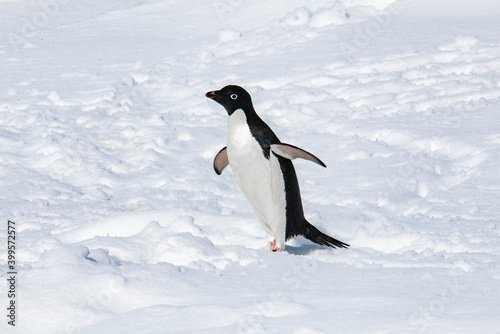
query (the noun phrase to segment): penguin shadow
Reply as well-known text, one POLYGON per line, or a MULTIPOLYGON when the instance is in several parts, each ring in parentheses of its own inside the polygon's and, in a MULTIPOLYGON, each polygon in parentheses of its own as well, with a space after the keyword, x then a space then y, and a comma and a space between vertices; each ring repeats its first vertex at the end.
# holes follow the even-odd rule
POLYGON ((308 255, 318 250, 324 249, 327 248, 327 247, 311 243, 312 244, 302 244, 294 246, 292 245, 286 245, 285 252, 286 252, 293 255, 297 255, 301 256, 308 255))

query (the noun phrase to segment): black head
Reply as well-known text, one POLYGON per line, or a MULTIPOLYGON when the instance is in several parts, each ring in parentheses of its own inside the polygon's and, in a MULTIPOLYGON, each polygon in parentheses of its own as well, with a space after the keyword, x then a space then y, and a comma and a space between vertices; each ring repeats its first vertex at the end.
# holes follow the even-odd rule
POLYGON ((229 85, 217 91, 211 91, 206 93, 206 97, 210 98, 223 106, 227 110, 228 115, 232 115, 233 112, 238 109, 242 109, 243 111, 248 112, 253 111, 253 107, 251 97, 247 91, 241 87, 233 85, 229 85))

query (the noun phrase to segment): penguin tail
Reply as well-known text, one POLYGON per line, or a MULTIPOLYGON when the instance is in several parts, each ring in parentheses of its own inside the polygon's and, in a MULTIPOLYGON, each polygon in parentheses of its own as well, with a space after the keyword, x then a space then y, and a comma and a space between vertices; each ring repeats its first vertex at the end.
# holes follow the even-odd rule
POLYGON ((327 235, 323 233, 311 224, 305 220, 305 226, 304 237, 315 243, 322 245, 331 247, 336 248, 348 248, 350 245, 343 242, 327 235))

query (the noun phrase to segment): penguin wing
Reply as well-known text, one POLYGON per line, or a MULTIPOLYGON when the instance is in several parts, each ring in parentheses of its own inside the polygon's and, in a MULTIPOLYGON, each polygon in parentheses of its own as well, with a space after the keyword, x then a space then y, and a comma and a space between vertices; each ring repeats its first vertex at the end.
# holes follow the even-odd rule
POLYGON ((219 175, 220 175, 226 166, 229 165, 229 162, 227 154, 227 147, 224 147, 224 148, 220 150, 214 159, 213 165, 214 167, 215 172, 219 175))
POLYGON ((309 160, 318 164, 321 166, 326 167, 326 165, 318 158, 312 154, 302 149, 289 144, 283 143, 278 144, 274 144, 270 145, 272 152, 284 158, 292 160, 296 158, 300 158, 304 159, 309 160))

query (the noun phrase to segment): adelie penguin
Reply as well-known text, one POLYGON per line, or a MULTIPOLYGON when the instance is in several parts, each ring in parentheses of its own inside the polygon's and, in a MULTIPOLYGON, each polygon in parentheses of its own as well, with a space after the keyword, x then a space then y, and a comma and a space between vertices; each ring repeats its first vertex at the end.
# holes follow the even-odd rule
POLYGON ((227 140, 227 146, 218 152, 214 160, 214 169, 219 176, 226 166, 230 165, 237 182, 250 204, 253 211, 269 238, 271 251, 281 251, 285 249, 285 242, 291 238, 302 236, 318 244, 333 247, 347 248, 349 245, 321 232, 307 221, 304 216, 299 186, 292 160, 296 158, 306 159, 326 167, 322 161, 312 154, 297 147, 288 144, 282 143, 268 125, 259 117, 254 109, 250 94, 239 86, 229 85, 220 90, 207 92, 205 96, 224 106, 229 116, 227 140))

